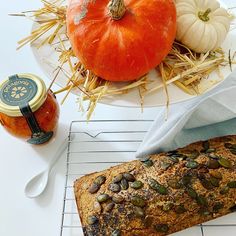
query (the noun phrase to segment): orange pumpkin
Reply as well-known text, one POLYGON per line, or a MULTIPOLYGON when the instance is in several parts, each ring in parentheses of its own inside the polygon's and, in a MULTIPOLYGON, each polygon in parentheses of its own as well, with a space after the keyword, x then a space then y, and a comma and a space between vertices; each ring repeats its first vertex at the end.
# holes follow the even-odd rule
POLYGON ((113 81, 131 81, 139 78, 158 65, 166 56, 170 50, 176 35, 176 9, 173 0, 70 0, 67 12, 67 32, 75 54, 85 66, 88 69, 92 71, 98 76, 106 80, 113 81))

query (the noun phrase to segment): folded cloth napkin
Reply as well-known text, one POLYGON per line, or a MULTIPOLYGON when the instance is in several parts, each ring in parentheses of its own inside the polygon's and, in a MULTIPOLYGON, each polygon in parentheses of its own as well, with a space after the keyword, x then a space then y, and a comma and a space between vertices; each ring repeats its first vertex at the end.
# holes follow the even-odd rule
POLYGON ((167 121, 165 118, 166 112, 166 108, 162 108, 154 123, 144 139, 136 154, 136 158, 146 159, 148 155, 160 152, 164 152, 176 149, 197 141, 204 140, 220 136, 236 134, 236 70, 231 75, 224 80, 221 84, 205 94, 185 102, 171 105, 169 111, 167 121))

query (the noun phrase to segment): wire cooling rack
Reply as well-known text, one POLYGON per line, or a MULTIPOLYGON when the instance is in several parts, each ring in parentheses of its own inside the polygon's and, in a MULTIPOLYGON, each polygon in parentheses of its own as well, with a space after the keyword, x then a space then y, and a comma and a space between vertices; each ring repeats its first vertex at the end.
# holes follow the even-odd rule
MULTIPOLYGON (((89 173, 103 170, 117 164, 133 160, 136 151, 153 121, 151 120, 93 120, 88 123, 85 121, 73 121, 70 126, 67 157, 67 165, 65 189, 63 208, 61 228, 60 236, 83 236, 82 229, 75 202, 73 191, 73 182, 78 178, 89 173), (72 133, 74 138, 71 140, 72 133)), ((229 215, 202 225, 199 225, 173 235, 174 236, 236 236, 236 212, 229 215)))

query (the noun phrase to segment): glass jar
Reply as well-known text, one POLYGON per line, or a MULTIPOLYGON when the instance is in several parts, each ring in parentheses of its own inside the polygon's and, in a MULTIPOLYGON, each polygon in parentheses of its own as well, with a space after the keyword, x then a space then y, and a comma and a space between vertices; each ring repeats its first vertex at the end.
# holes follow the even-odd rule
POLYGON ((0 122, 8 132, 16 137, 22 138, 31 144, 39 145, 48 142, 53 136, 57 128, 59 117, 59 106, 55 96, 50 90, 47 94, 46 84, 38 77, 31 74, 19 74, 8 77, 9 78, 0 84, 0 122))

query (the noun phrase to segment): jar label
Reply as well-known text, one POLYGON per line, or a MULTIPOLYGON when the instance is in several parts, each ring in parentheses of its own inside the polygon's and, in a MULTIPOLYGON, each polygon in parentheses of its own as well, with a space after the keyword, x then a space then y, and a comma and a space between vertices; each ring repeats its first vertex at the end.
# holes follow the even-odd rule
POLYGON ((27 78, 20 78, 16 75, 14 75, 9 77, 9 82, 5 84, 1 90, 0 97, 2 101, 3 102, 8 105, 13 106, 21 106, 29 102, 34 98, 37 93, 38 89, 37 85, 34 81, 27 78))
POLYGON ((31 137, 27 142, 31 144, 42 144, 50 140, 53 135, 53 131, 47 132, 42 130, 29 104, 35 97, 38 91, 38 87, 35 81, 27 78, 22 77, 18 77, 18 75, 10 76, 8 82, 4 85, 0 91, 0 97, 1 101, 7 105, 11 106, 15 106, 19 107, 21 113, 24 117, 32 133, 31 137))

